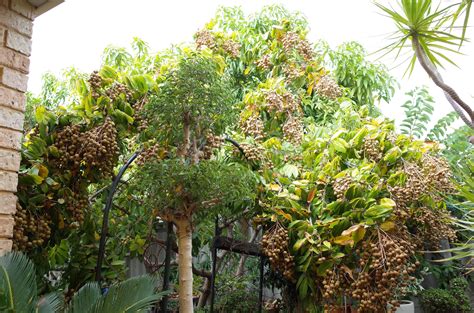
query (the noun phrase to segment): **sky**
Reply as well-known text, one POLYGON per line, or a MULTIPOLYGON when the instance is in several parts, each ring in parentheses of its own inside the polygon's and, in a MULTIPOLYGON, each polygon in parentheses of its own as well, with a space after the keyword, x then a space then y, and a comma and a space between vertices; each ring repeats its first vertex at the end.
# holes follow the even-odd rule
MULTIPOLYGON (((31 60, 29 80, 29 91, 38 92, 41 88, 41 76, 48 71, 58 74, 64 69, 73 66, 81 71, 90 72, 99 68, 102 51, 109 45, 128 47, 135 36, 147 41, 154 52, 174 44, 192 40, 192 35, 214 16, 216 9, 220 6, 241 6, 247 14, 257 11, 266 5, 281 4, 292 11, 300 11, 307 17, 311 30, 308 36, 312 42, 323 38, 333 47, 347 41, 358 41, 371 53, 387 44, 386 36, 396 29, 390 19, 381 15, 379 10, 370 0, 294 0, 280 1, 258 0, 121 0, 68 0, 34 20, 33 49, 31 60)), ((399 82, 401 88, 389 104, 381 104, 381 109, 384 114, 400 122, 403 117, 403 110, 401 106, 406 99, 404 93, 416 86, 427 85, 436 102, 435 118, 439 118, 452 110, 439 89, 431 82, 423 70, 417 66, 412 77, 403 77, 405 66, 397 66, 401 60, 395 62, 390 57, 382 60, 390 69, 399 82)), ((466 102, 474 104, 474 44, 470 41, 462 48, 463 56, 453 56, 459 67, 447 66, 445 70, 441 70, 444 80, 455 88, 466 102)), ((453 0, 446 0, 442 3, 449 3, 453 0)))

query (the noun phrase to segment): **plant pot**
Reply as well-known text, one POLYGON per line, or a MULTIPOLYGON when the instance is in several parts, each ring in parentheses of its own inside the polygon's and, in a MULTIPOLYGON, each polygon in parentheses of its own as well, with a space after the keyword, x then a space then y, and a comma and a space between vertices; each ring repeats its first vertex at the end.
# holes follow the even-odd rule
POLYGON ((401 300, 400 303, 400 307, 394 312, 397 313, 415 313, 415 309, 414 302, 407 300, 401 300))

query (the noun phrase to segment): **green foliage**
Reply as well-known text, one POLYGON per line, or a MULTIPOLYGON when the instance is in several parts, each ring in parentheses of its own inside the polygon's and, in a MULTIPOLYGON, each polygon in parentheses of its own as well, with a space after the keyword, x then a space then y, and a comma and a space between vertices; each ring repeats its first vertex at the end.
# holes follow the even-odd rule
POLYGON ((5 312, 17 313, 38 312, 43 313, 59 311, 62 306, 62 299, 60 295, 55 293, 49 294, 42 297, 38 297, 38 290, 36 282, 36 276, 34 264, 24 255, 20 253, 14 252, 0 256, 0 311, 5 312))
POLYGON ((450 282, 449 289, 439 289, 435 288, 422 291, 420 294, 421 303, 424 311, 428 313, 465 313, 472 312, 469 296, 469 289, 468 282, 462 276, 454 279, 450 282))
POLYGON ((147 106, 147 114, 149 122, 152 126, 150 130, 153 136, 164 136, 164 140, 174 144, 184 141, 183 130, 184 124, 189 124, 191 135, 195 140, 201 141, 210 132, 220 135, 232 119, 233 103, 232 91, 227 79, 223 74, 223 60, 207 51, 199 52, 184 49, 177 52, 174 58, 162 65, 162 75, 158 78, 159 92, 147 106))
POLYGON ((426 140, 441 142, 445 140, 447 135, 449 126, 453 124, 457 120, 458 116, 454 111, 439 119, 431 129, 428 129, 427 126, 431 121, 434 110, 434 99, 429 93, 428 88, 424 86, 422 87, 417 87, 405 94, 410 98, 401 106, 405 109, 405 117, 401 123, 400 127, 402 133, 418 139, 426 138, 426 140))
MULTIPOLYGON (((425 169, 419 171, 426 174, 433 169, 425 167, 425 158, 436 155, 436 151, 431 147, 419 141, 415 141, 404 135, 399 135, 394 132, 394 125, 382 118, 374 119, 367 118, 368 113, 366 108, 357 113, 348 108, 339 114, 339 119, 332 129, 307 135, 302 146, 302 163, 298 164, 295 173, 288 174, 284 171, 273 171, 266 176, 266 193, 262 200, 264 215, 270 221, 277 221, 288 230, 290 251, 295 259, 295 280, 300 299, 316 299, 320 288, 320 282, 313 277, 339 275, 337 269, 342 267, 354 282, 358 280, 356 251, 363 245, 380 239, 379 228, 394 235, 405 225, 409 225, 418 232, 407 236, 417 236, 439 232, 438 226, 430 227, 416 217, 427 207, 440 217, 441 224, 447 224, 447 212, 443 199, 438 198, 444 191, 441 183, 428 187, 419 195, 405 203, 395 194, 393 187, 398 186, 410 189, 407 185, 409 175, 406 166, 410 163, 425 169), (367 148, 369 142, 375 142, 378 154, 367 148), (406 213, 400 213, 404 206, 410 208, 406 213), (407 219, 402 221, 397 218, 401 214, 407 219)), ((428 179, 424 182, 434 183, 433 179, 428 179)))
POLYGON ((417 87, 405 94, 410 97, 402 106, 405 110, 405 117, 400 128, 402 133, 417 138, 422 138, 424 133, 427 131, 427 125, 430 121, 434 110, 434 99, 429 93, 427 87, 417 87))
POLYGON ((340 85, 347 88, 349 97, 355 101, 361 106, 366 104, 372 110, 376 101, 383 101, 389 102, 395 92, 396 82, 394 78, 390 75, 387 68, 382 64, 373 63, 367 60, 367 53, 363 47, 358 43, 354 42, 345 43, 339 46, 335 50, 331 50, 326 42, 320 42, 318 47, 321 52, 328 57, 328 62, 333 71, 334 76, 340 85))
POLYGON ((136 188, 136 195, 140 195, 147 206, 157 208, 163 216, 179 214, 187 214, 194 212, 206 215, 213 212, 215 213, 224 214, 226 209, 251 204, 255 188, 255 179, 253 175, 247 168, 235 163, 227 164, 214 160, 203 160, 196 164, 189 164, 177 159, 171 159, 158 162, 151 162, 139 170, 134 181, 136 188))
POLYGON ((429 140, 441 142, 446 139, 447 131, 448 131, 448 127, 454 123, 458 118, 459 117, 455 111, 449 113, 443 117, 439 119, 426 136, 427 139, 429 140))

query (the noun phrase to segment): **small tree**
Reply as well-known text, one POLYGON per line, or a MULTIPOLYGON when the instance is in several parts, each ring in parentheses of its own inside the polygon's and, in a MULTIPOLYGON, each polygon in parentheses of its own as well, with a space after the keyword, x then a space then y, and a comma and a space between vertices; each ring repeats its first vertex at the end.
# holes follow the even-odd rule
POLYGON ((244 167, 234 164, 227 164, 215 158, 209 153, 217 141, 217 136, 221 134, 233 119, 233 99, 231 89, 224 74, 221 59, 214 56, 207 50, 199 52, 188 50, 181 50, 172 60, 162 67, 164 74, 160 77, 159 92, 150 102, 145 111, 146 118, 149 126, 142 138, 146 139, 152 137, 166 152, 162 159, 149 159, 138 173, 138 193, 143 196, 145 204, 155 208, 157 213, 162 219, 173 222, 177 229, 179 260, 179 300, 180 312, 193 312, 192 291, 193 282, 192 269, 192 240, 193 218, 196 214, 207 216, 219 209, 221 214, 230 204, 235 204, 239 199, 249 199, 256 186, 252 181, 252 174, 244 167))

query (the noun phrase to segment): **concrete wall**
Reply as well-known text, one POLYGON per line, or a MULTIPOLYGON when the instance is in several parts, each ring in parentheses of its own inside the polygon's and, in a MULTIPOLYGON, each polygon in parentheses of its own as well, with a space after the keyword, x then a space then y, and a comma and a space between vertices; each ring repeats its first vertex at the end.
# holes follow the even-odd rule
POLYGON ((13 218, 16 208, 16 198, 14 194, 17 190, 18 176, 18 171, 20 163, 20 156, 19 152, 23 126, 25 103, 25 94, 27 87, 29 64, 29 57, 31 53, 31 41, 35 8, 25 0, 0 0, 0 254, 11 249, 14 222, 13 218))

